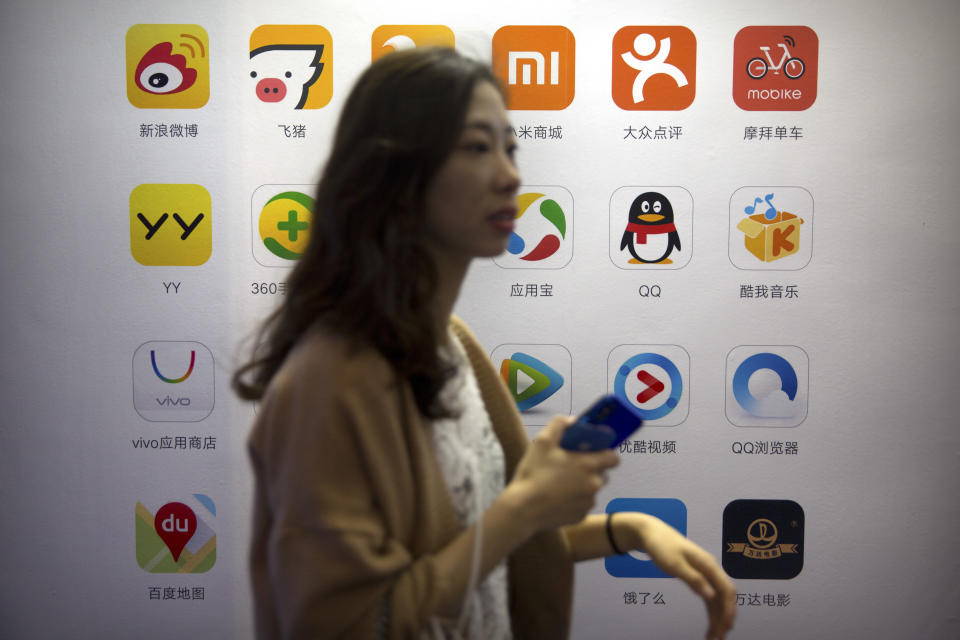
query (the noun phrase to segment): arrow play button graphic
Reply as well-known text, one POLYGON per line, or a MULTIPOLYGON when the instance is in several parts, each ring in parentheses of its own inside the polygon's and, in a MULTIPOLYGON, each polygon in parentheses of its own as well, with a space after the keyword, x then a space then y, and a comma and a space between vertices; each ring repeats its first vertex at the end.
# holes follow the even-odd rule
POLYGON ((643 404, 652 399, 666 388, 664 383, 645 370, 641 369, 637 372, 636 376, 639 381, 648 386, 641 393, 637 395, 637 399, 638 403, 643 404))
POLYGON ((520 411, 526 411, 545 401, 562 387, 564 380, 562 376, 550 366, 540 360, 522 352, 514 352, 510 358, 502 361, 500 369, 500 374, 520 411))

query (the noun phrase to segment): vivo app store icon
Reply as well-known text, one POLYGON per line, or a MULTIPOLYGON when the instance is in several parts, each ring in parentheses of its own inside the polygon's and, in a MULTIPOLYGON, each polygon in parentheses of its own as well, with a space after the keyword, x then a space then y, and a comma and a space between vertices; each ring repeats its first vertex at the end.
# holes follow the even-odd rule
POLYGON ((206 346, 198 342, 152 341, 143 344, 135 351, 133 359, 133 380, 134 408, 144 420, 159 422, 196 422, 204 419, 212 412, 214 404, 214 363, 212 354, 206 346))

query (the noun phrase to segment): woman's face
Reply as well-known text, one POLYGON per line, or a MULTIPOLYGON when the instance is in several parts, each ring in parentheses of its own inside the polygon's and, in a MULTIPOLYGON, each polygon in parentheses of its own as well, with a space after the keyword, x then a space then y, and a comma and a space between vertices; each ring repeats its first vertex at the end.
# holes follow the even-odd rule
POLYGON ((482 80, 475 87, 467 110, 464 127, 452 152, 440 167, 427 188, 426 203, 427 243, 438 262, 438 267, 464 265, 475 257, 493 257, 503 252, 514 227, 516 212, 516 196, 520 181, 514 158, 516 142, 501 95, 491 83, 482 80))

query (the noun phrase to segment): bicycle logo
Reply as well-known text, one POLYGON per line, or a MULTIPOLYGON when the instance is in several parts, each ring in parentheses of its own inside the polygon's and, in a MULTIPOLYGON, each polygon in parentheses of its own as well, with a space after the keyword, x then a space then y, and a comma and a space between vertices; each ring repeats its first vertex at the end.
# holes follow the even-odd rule
POLYGON ((792 56, 786 44, 792 47, 796 46, 795 40, 790 35, 785 35, 783 40, 788 44, 780 43, 776 45, 783 50, 779 62, 775 63, 770 53, 772 47, 766 46, 759 46, 766 59, 759 57, 751 58, 747 63, 746 68, 747 74, 754 79, 760 79, 767 75, 768 71, 772 70, 775 75, 779 75, 781 70, 786 77, 793 80, 799 79, 805 73, 805 65, 802 59, 792 56))

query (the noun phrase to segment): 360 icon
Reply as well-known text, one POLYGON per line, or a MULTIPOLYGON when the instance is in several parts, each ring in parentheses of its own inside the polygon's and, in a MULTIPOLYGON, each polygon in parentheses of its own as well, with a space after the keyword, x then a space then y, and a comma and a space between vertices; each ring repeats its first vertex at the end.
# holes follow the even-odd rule
POLYGON ((306 193, 313 188, 309 185, 264 185, 257 189, 254 195, 252 206, 252 221, 254 232, 254 245, 253 249, 255 260, 265 266, 291 266, 304 252, 308 243, 313 220, 314 199, 306 193))

